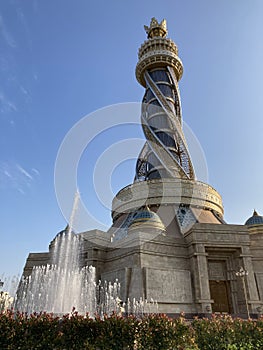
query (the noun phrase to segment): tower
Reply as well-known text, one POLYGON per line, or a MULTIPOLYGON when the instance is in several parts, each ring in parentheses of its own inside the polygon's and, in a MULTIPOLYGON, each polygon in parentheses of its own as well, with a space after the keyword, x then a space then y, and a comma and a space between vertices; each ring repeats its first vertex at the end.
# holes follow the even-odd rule
POLYGON ((136 165, 134 183, 122 189, 113 200, 112 212, 114 232, 116 239, 124 237, 127 233, 127 227, 138 209, 147 205, 162 218, 168 234, 180 238, 194 223, 199 222, 223 223, 223 207, 221 197, 215 189, 208 185, 196 180, 194 169, 182 126, 182 118, 180 92, 178 83, 183 74, 183 65, 178 55, 178 49, 175 43, 167 37, 167 28, 165 19, 159 22, 153 17, 149 27, 145 26, 147 39, 141 46, 138 53, 138 62, 136 68, 136 79, 146 89, 142 100, 141 115, 141 122, 146 141, 138 157, 136 165))
POLYGON ((118 277, 123 287, 123 299, 132 298, 152 298, 158 301, 160 312, 172 313, 205 314, 213 312, 245 313, 245 294, 239 290, 240 283, 235 274, 241 264, 248 270, 248 297, 250 301, 250 311, 256 313, 261 303, 253 274, 254 262, 248 257, 250 238, 247 227, 240 225, 227 225, 223 218, 224 211, 220 194, 211 186, 196 179, 194 168, 183 131, 180 95, 178 83, 183 73, 183 65, 178 55, 178 49, 174 42, 167 37, 166 20, 159 22, 153 17, 149 27, 145 26, 147 39, 139 49, 136 70, 137 81, 145 88, 141 110, 141 121, 146 140, 137 160, 134 182, 118 192, 112 203, 112 212, 113 224, 108 232, 112 238, 111 249, 100 267, 102 278, 111 279, 118 277))
POLYGON ((155 18, 151 19, 150 27, 144 26, 148 35, 148 40, 144 42, 139 50, 139 60, 136 69, 136 77, 138 81, 145 89, 145 93, 143 98, 141 119, 144 132, 147 140, 138 158, 136 169, 136 175, 135 180, 147 180, 159 178, 175 178, 194 179, 195 176, 193 167, 182 128, 182 121, 180 95, 178 83, 183 73, 183 66, 181 61, 178 56, 178 50, 174 42, 170 39, 166 38, 167 34, 166 21, 164 20, 159 24, 155 18))
MULTIPOLYGON (((156 299, 162 312, 176 313, 183 311, 190 313, 204 311, 210 299, 209 295, 199 297, 191 292, 200 286, 200 278, 193 282, 192 270, 196 264, 195 257, 189 259, 189 251, 187 239, 185 235, 197 223, 210 223, 219 226, 224 223, 222 200, 217 191, 207 184, 198 181, 195 176, 194 168, 183 131, 180 95, 178 83, 183 73, 183 65, 179 57, 176 44, 167 37, 166 20, 159 22, 153 17, 149 27, 145 26, 148 38, 139 49, 136 70, 136 79, 145 89, 141 107, 141 122, 146 141, 138 157, 136 165, 134 182, 118 192, 112 203, 112 212, 113 224, 108 233, 112 236, 110 264, 104 263, 97 268, 103 270, 102 278, 111 279, 118 277, 124 287, 122 299, 139 298, 156 299), (200 307, 196 307, 195 298, 202 301, 200 307), (119 266, 126 266, 122 270, 119 266)), ((198 273, 202 276, 201 265, 198 273)))
MULTIPOLYGON (((159 22, 153 17, 149 27, 145 26, 147 38, 139 50, 136 77, 138 81, 145 89, 141 109, 141 121, 146 140, 137 160, 134 182, 120 190, 112 201, 112 225, 107 232, 95 230, 79 233, 83 240, 83 266, 94 265, 98 279, 114 282, 117 277, 121 285, 121 297, 125 302, 129 299, 153 299, 158 302, 159 312, 174 314, 184 312, 191 317, 195 314, 211 314, 211 312, 224 312, 246 316, 247 312, 256 315, 262 312, 263 302, 263 218, 256 213, 243 225, 231 225, 224 222, 223 215, 224 211, 220 194, 211 186, 196 179, 194 168, 183 131, 180 95, 178 83, 183 73, 183 65, 178 55, 178 49, 174 42, 167 37, 166 20, 159 22), (241 267, 246 270, 245 290, 237 273, 241 267)), ((46 253, 30 253, 24 271, 24 275, 31 274, 33 266, 50 264, 50 251, 46 253)))

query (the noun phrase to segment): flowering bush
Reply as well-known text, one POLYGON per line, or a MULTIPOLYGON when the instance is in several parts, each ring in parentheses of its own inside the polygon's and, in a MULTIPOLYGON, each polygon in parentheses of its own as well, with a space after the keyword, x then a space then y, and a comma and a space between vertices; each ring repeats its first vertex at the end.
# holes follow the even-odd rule
POLYGON ((172 319, 163 314, 151 314, 146 316, 140 321, 138 329, 138 343, 137 350, 146 349, 155 349, 161 350, 165 349, 169 350, 180 349, 197 349, 194 342, 193 335, 193 330, 191 326, 187 324, 184 318, 180 317, 176 319, 172 319))
POLYGON ((56 345, 59 326, 59 318, 53 316, 45 313, 28 315, 21 313, 14 313, 9 310, 0 314, 0 349, 26 349, 31 350, 44 349, 42 350, 54 349, 55 343, 56 345))
POLYGON ((214 349, 219 350, 258 350, 263 349, 263 319, 253 320, 243 320, 238 318, 234 319, 228 315, 224 315, 222 316, 213 316, 212 319, 197 319, 193 321, 192 326, 195 331, 195 340, 199 348, 199 349, 206 350, 214 349))
POLYGON ((139 321, 134 316, 130 316, 126 318, 114 314, 109 317, 105 314, 103 322, 100 318, 97 318, 97 334, 96 343, 97 349, 110 350, 110 349, 123 350, 134 349, 134 347, 139 321))
POLYGON ((155 314, 146 315, 140 319, 133 316, 123 317, 114 314, 110 316, 105 315, 103 320, 99 317, 91 318, 87 315, 83 317, 73 310, 71 314, 65 315, 61 318, 46 313, 34 314, 29 315, 10 310, 0 313, 0 349, 7 350, 19 349, 24 350, 77 350, 128 350, 132 349, 137 350, 209 350, 256 350, 263 349, 263 318, 256 320, 248 320, 234 319, 229 316, 217 316, 210 319, 196 319, 191 323, 182 316, 176 319, 169 318, 165 315, 155 314))

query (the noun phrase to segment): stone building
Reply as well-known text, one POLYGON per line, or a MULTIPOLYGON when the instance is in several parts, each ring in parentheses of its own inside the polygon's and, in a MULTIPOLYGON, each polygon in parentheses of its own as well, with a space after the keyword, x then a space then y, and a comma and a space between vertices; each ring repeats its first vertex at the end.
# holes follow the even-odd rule
MULTIPOLYGON (((138 81, 145 89, 142 105, 141 119, 146 142, 138 158, 134 182, 118 192, 112 203, 112 227, 106 232, 95 230, 80 233, 83 239, 84 250, 82 264, 95 266, 98 279, 114 281, 117 277, 121 284, 121 298, 125 300, 135 298, 152 299, 157 300, 160 312, 175 314, 183 311, 187 314, 208 314, 214 312, 220 312, 245 315, 261 313, 263 301, 263 218, 256 213, 243 225, 232 225, 225 223, 221 196, 214 188, 197 180, 182 128, 182 122, 180 98, 178 83, 183 73, 183 66, 178 54, 177 46, 167 35, 166 21, 159 22, 153 18, 149 27, 145 26, 148 37, 139 50, 136 77, 138 81)), ((34 265, 47 264, 50 260, 50 252, 45 253, 29 254, 24 271, 27 276, 34 265)))

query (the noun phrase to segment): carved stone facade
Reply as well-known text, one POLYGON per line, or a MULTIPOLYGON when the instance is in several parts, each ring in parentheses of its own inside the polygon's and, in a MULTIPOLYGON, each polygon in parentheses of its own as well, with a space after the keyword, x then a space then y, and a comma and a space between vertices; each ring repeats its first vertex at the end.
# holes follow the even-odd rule
MULTIPOLYGON (((245 292, 241 280, 236 274, 241 266, 249 273, 245 279, 249 311, 254 316, 261 314, 263 302, 263 224, 256 227, 215 223, 195 223, 187 233, 182 234, 175 217, 174 222, 170 224, 165 235, 153 232, 149 233, 134 231, 119 240, 112 241, 109 233, 95 230, 82 233, 85 244, 83 265, 92 265, 96 267, 97 279, 112 281, 119 280, 121 284, 121 297, 124 301, 141 298, 158 301, 158 311, 172 314, 183 312, 190 315, 199 314, 209 314, 215 312, 236 314, 247 317, 245 292)), ((25 267, 24 274, 29 275, 33 265, 43 265, 49 262, 48 253, 30 253, 25 267)), ((163 212, 167 210, 167 205, 163 212)))

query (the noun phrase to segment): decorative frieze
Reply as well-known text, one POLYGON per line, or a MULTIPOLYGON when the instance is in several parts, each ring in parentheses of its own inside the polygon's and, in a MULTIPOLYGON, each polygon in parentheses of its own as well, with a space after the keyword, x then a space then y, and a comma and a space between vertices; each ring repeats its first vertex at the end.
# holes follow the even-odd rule
POLYGON ((150 268, 146 268, 146 295, 147 299, 157 300, 157 302, 172 303, 192 303, 192 289, 191 284, 190 271, 186 270, 171 270, 163 269, 165 270, 150 268))
POLYGON ((176 205, 178 206, 182 204, 186 205, 214 211, 221 217, 223 217, 223 206, 221 197, 215 189, 208 185, 197 181, 177 179, 156 179, 154 180, 137 182, 122 189, 113 200, 112 207, 112 215, 114 219, 122 213, 133 211, 137 208, 146 204, 157 205, 176 205))

